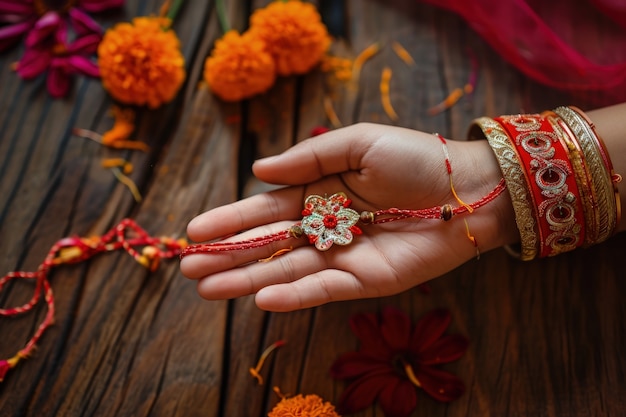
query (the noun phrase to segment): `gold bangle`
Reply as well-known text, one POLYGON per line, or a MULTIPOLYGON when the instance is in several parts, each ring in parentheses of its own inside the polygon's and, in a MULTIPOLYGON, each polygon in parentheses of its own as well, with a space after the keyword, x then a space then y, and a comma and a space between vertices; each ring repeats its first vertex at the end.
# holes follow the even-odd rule
POLYGON ((599 211, 596 209, 597 205, 597 198, 593 186, 590 172, 579 144, 574 134, 566 123, 559 115, 552 111, 546 111, 542 113, 554 128, 568 153, 568 157, 572 166, 583 208, 583 213, 585 222, 584 239, 584 247, 594 244, 597 240, 599 225, 599 211))
POLYGON ((571 107, 561 107, 554 110, 565 122, 573 133, 579 144, 590 173, 592 188, 596 197, 597 225, 595 240, 589 244, 599 243, 609 238, 617 228, 621 210, 618 192, 613 180, 612 166, 607 153, 600 139, 595 132, 592 124, 580 110, 575 110, 571 107))
POLYGON ((537 224, 526 175, 520 164, 519 156, 506 131, 493 119, 486 117, 481 117, 473 121, 469 129, 468 139, 487 139, 498 161, 510 195, 521 240, 521 251, 518 256, 522 260, 530 260, 535 258, 538 251, 537 224))

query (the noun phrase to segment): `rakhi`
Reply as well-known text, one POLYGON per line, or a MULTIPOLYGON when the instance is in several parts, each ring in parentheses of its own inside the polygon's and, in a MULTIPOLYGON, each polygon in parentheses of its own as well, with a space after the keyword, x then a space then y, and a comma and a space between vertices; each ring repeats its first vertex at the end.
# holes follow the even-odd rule
MULTIPOLYGON (((350 208, 352 202, 345 193, 339 192, 327 197, 316 195, 309 195, 304 202, 304 208, 301 213, 303 217, 301 221, 284 230, 272 234, 239 241, 221 241, 208 243, 190 244, 183 249, 180 255, 181 259, 188 255, 195 254, 205 254, 243 250, 262 247, 274 242, 306 236, 311 244, 321 251, 329 250, 334 244, 345 246, 352 242, 354 235, 362 234, 361 228, 357 225, 359 221, 363 224, 379 224, 401 220, 414 219, 440 219, 446 221, 451 220, 453 216, 467 212, 471 213, 476 209, 494 200, 507 188, 504 178, 485 196, 471 204, 463 202, 455 191, 452 179, 452 168, 446 139, 438 133, 434 133, 441 143, 444 156, 446 170, 449 177, 451 193, 460 206, 453 208, 451 204, 422 209, 406 209, 392 208, 373 211, 364 211, 360 213, 350 208)), ((467 222, 465 222, 467 236, 476 248, 477 258, 480 254, 475 237, 470 234, 467 222)), ((283 252, 279 251, 267 260, 283 252)))
POLYGON ((450 204, 418 210, 391 208, 382 210, 357 212, 349 207, 353 202, 342 192, 336 193, 328 197, 322 197, 318 195, 311 195, 306 198, 302 212, 302 220, 285 230, 275 233, 250 239, 231 242, 217 242, 193 244, 186 246, 182 251, 179 257, 200 253, 211 253, 258 248, 279 241, 306 236, 311 244, 321 251, 329 250, 333 244, 342 245, 347 245, 351 243, 354 236, 362 233, 361 227, 357 226, 358 221, 364 224, 377 224, 409 219, 439 219, 447 221, 456 215, 479 208, 492 201, 506 189, 506 182, 502 178, 497 186, 485 196, 471 204, 462 205, 454 208, 450 204))
POLYGON ((506 189, 505 180, 501 179, 497 186, 485 196, 471 204, 458 206, 454 208, 449 204, 423 209, 404 209, 392 208, 373 211, 364 211, 360 213, 350 208, 351 200, 342 192, 335 193, 329 197, 324 197, 317 195, 308 196, 304 202, 303 217, 301 221, 284 230, 272 234, 240 241, 216 242, 187 245, 181 252, 181 259, 189 255, 203 253, 203 254, 250 249, 264 246, 274 242, 305 236, 318 250, 325 251, 331 248, 333 244, 342 245, 347 245, 352 242, 354 235, 359 235, 363 232, 357 224, 359 221, 364 224, 379 224, 408 219, 440 219, 448 222, 453 216, 479 208, 492 201, 506 189))

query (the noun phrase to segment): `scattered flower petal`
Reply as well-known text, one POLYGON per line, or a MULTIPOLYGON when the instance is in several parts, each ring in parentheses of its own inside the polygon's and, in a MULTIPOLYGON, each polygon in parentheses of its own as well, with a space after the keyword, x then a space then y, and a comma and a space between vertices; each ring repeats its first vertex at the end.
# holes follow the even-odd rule
POLYGON ((311 137, 318 136, 325 133, 329 132, 331 130, 327 127, 323 126, 317 126, 311 129, 310 135, 311 137))

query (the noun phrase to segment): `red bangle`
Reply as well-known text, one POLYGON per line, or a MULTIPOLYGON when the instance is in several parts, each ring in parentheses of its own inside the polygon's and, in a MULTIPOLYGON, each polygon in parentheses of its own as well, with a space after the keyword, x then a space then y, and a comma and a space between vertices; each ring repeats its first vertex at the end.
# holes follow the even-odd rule
POLYGON ((585 227, 583 208, 573 169, 565 146, 549 121, 540 114, 526 115, 500 116, 494 119, 502 126, 518 153, 520 164, 526 175, 530 192, 534 205, 539 238, 539 257, 553 256, 563 252, 572 250, 582 245, 584 241, 585 227))

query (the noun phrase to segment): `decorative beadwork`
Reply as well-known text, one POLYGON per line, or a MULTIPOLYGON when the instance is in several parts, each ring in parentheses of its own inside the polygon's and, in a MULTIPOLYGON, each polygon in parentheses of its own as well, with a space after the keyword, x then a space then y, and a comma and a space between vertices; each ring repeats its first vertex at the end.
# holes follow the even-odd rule
POLYGON ((334 244, 341 245, 347 245, 352 242, 354 234, 362 234, 361 229, 355 224, 360 220, 360 215, 356 211, 349 208, 351 202, 344 193, 337 193, 327 198, 316 195, 308 196, 305 201, 301 226, 304 232, 308 237, 310 242, 319 250, 326 251, 334 244))
POLYGON ((562 143, 552 124, 543 115, 514 115, 494 118, 508 133, 519 154, 521 164, 530 180, 530 190, 533 197, 539 229, 540 240, 539 255, 545 257, 572 250, 583 244, 585 231, 582 203, 578 197, 580 195, 568 154, 566 145, 562 143))

